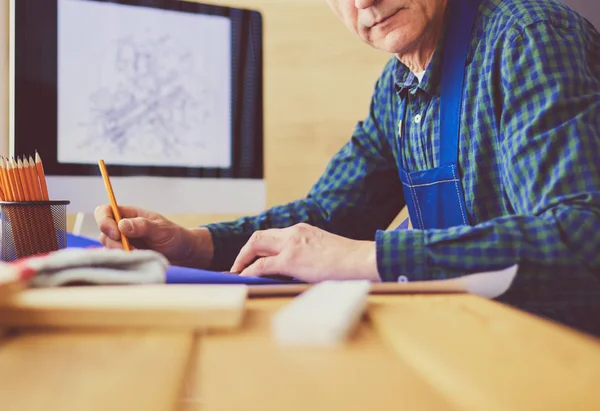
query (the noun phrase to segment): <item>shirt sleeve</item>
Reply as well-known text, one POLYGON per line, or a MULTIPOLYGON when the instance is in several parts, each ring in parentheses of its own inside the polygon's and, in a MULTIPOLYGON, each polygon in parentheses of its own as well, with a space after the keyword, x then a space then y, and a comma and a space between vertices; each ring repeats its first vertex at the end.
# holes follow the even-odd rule
POLYGON ((256 216, 242 218, 232 222, 207 225, 212 235, 215 249, 212 268, 216 270, 225 270, 230 268, 239 251, 254 231, 272 228, 281 228, 304 222, 333 233, 354 239, 373 240, 377 230, 386 228, 396 216, 404 205, 404 199, 392 148, 386 139, 390 127, 394 128, 390 111, 393 88, 390 62, 376 83, 370 106, 369 113, 365 120, 358 123, 350 139, 331 160, 323 174, 310 191, 306 198, 283 205, 274 207, 256 216))
MULTIPOLYGON (((500 182, 515 213, 471 226, 424 230, 378 231, 376 235, 378 269, 383 281, 397 281, 400 274, 410 280, 444 279, 484 270, 493 270, 519 263, 519 275, 523 281, 536 281, 539 292, 551 292, 542 285, 543 280, 560 274, 573 279, 579 276, 586 276, 596 283, 600 275, 600 43, 596 32, 579 30, 545 22, 538 22, 528 26, 511 38, 502 48, 500 89, 504 107, 500 119, 500 182)), ((558 286, 553 292, 558 299, 561 291, 558 286)))

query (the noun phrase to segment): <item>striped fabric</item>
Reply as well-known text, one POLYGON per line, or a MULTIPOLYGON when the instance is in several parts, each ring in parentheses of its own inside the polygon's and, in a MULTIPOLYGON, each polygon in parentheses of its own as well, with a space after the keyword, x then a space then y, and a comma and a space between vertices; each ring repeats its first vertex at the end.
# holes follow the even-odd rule
POLYGON ((378 270, 383 281, 396 281, 401 275, 410 281, 450 278, 473 272, 497 269, 518 263, 520 267, 515 286, 500 300, 600 335, 600 35, 591 24, 559 2, 551 0, 483 0, 468 58, 462 107, 459 164, 470 225, 445 229, 384 231, 405 204, 396 164, 400 154, 410 172, 438 166, 439 156, 439 111, 441 76, 441 54, 438 49, 421 82, 393 57, 376 83, 368 116, 358 124, 350 140, 335 156, 305 199, 272 208, 261 215, 209 226, 215 242, 214 269, 228 269, 242 245, 255 230, 288 226, 302 221, 350 238, 376 240, 378 270), (407 99, 408 111, 402 154, 397 152, 398 124, 401 99, 407 99))

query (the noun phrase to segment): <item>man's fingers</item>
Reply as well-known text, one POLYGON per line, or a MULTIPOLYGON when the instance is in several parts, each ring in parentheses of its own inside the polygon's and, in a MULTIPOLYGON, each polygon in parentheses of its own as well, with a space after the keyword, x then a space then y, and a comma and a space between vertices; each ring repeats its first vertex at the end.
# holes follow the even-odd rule
POLYGON ((101 243, 105 248, 112 249, 123 249, 123 245, 120 241, 116 241, 112 239, 103 233, 101 233, 99 238, 101 243))
POLYGON ((120 236, 118 231, 116 222, 113 215, 111 208, 107 205, 102 205, 95 208, 94 215, 95 219, 101 232, 110 238, 114 240, 119 240, 120 236))
MULTIPOLYGON (((95 219, 101 232, 105 234, 110 238, 116 241, 121 239, 119 231, 123 232, 120 228, 118 229, 112 209, 109 205, 101 205, 95 208, 94 215, 95 219)), ((128 206, 119 206, 119 212, 122 218, 135 218, 146 214, 145 210, 142 210, 136 207, 128 206)))
POLYGON ((100 205, 95 208, 94 212, 94 216, 96 220, 98 222, 104 219, 109 218, 113 218, 113 214, 111 209, 109 205, 100 205))
POLYGON ((283 240, 281 237, 281 230, 273 229, 274 230, 258 231, 254 233, 246 244, 241 249, 230 271, 234 273, 239 273, 251 264, 258 257, 262 257, 276 255, 281 251, 283 240))
POLYGON ((148 234, 150 222, 147 218, 139 217, 133 218, 125 218, 120 221, 118 225, 119 230, 124 236, 135 238, 146 237, 148 234))
POLYGON ((133 206, 119 205, 119 211, 122 218, 131 218, 142 217, 147 218, 151 220, 158 215, 153 212, 133 206))
MULTIPOLYGON (((100 241, 102 245, 106 248, 111 249, 123 249, 123 245, 121 241, 116 241, 111 239, 104 234, 100 234, 100 241)), ((131 248, 136 249, 145 248, 143 247, 138 247, 134 246, 131 248)))
POLYGON ((259 258, 253 263, 244 269, 239 275, 242 276, 253 276, 257 277, 265 275, 280 274, 279 260, 279 256, 273 256, 271 257, 263 257, 259 258))

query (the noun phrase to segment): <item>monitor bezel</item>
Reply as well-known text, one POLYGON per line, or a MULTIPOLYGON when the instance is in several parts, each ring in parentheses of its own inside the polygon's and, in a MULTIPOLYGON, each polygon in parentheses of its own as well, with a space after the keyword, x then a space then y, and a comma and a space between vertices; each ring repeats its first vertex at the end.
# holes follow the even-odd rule
MULTIPOLYGON (((57 10, 58 0, 10 0, 10 112, 9 143, 11 156, 28 155, 37 150, 43 158, 46 174, 58 176, 96 176, 100 173, 96 164, 59 163, 57 158, 58 130, 57 84, 58 79, 57 30, 57 10), (48 25, 32 28, 30 24, 42 16, 48 20, 48 25)), ((174 0, 79 0, 82 1, 111 3, 228 17, 232 20, 232 64, 234 58, 242 58, 249 48, 234 44, 233 31, 238 30, 240 37, 250 32, 254 62, 251 81, 254 86, 247 96, 245 88, 246 79, 232 75, 231 152, 231 168, 219 168, 107 165, 112 176, 139 176, 193 178, 264 179, 263 148, 264 131, 263 108, 263 61, 262 16, 260 11, 174 0), (242 127, 243 116, 252 116, 252 127, 242 127)))

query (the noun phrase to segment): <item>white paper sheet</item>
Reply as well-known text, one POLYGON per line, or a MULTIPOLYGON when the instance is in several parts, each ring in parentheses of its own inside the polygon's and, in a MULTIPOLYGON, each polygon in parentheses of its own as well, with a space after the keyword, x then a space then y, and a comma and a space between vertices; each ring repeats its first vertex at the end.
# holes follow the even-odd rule
POLYGON ((499 297, 509 289, 517 273, 518 267, 519 266, 515 265, 503 270, 469 275, 452 280, 446 280, 457 282, 459 287, 464 289, 468 293, 479 295, 491 299, 499 297))

